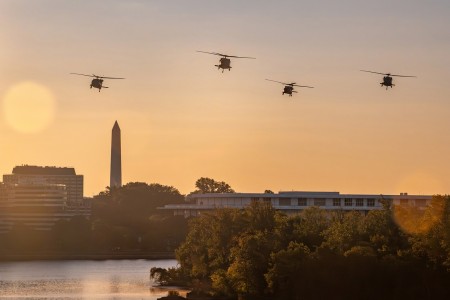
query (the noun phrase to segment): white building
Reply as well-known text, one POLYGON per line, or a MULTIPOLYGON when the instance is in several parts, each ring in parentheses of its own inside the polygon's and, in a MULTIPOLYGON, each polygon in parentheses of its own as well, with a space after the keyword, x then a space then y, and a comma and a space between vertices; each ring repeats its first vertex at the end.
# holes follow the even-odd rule
POLYGON ((173 211, 175 215, 184 215, 185 217, 196 216, 204 212, 214 210, 220 208, 236 208, 240 209, 249 205, 254 201, 270 203, 274 208, 287 214, 297 213, 308 207, 316 206, 326 210, 360 211, 366 213, 372 210, 378 210, 383 208, 382 200, 392 201, 394 205, 409 205, 421 208, 425 208, 431 200, 432 196, 426 195, 408 195, 406 192, 399 195, 381 195, 359 194, 341 194, 338 192, 315 192, 294 191, 290 192, 279 192, 278 194, 262 193, 235 193, 213 194, 190 194, 186 196, 186 204, 166 205, 159 209, 173 211))

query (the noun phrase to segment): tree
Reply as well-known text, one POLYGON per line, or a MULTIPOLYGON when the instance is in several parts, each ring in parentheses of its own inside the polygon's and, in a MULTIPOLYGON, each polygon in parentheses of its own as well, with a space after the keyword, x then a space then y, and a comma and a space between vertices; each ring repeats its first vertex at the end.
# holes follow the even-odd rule
POLYGON ((167 204, 173 204, 184 203, 184 198, 176 188, 155 183, 149 184, 141 182, 131 182, 120 187, 106 190, 93 198, 91 221, 92 225, 93 245, 99 250, 110 250, 115 248, 123 250, 130 249, 135 249, 157 251, 170 251, 177 247, 185 237, 187 225, 183 218, 172 216, 169 212, 157 209, 167 204))
POLYGON ((266 280, 271 293, 278 294, 280 295, 280 299, 295 299, 294 296, 299 288, 299 284, 305 279, 301 277, 307 277, 307 274, 302 276, 305 261, 310 259, 310 251, 308 247, 302 243, 290 242, 287 248, 271 254, 271 267, 265 275, 266 280))
POLYGON ((352 248, 352 246, 356 245, 363 240, 363 224, 364 216, 359 213, 360 212, 352 211, 344 214, 342 218, 336 218, 330 225, 327 229, 323 231, 323 235, 325 239, 323 245, 327 247, 332 250, 336 251, 340 254, 342 254, 346 251, 352 248))
POLYGON ((410 237, 410 241, 412 245, 412 250, 415 255, 423 259, 428 263, 437 268, 445 268, 450 272, 450 196, 434 196, 430 204, 425 211, 423 217, 420 221, 420 227, 427 229, 410 237))
POLYGON ((302 211, 301 215, 292 217, 293 227, 293 239, 302 243, 303 243, 311 249, 309 250, 314 250, 321 245, 324 239, 323 235, 323 231, 329 227, 331 221, 330 220, 329 213, 324 210, 317 207, 311 207, 302 211))
POLYGON ((235 192, 230 186, 230 185, 222 181, 222 182, 215 181, 215 180, 210 178, 204 177, 202 177, 196 181, 195 185, 197 189, 192 193, 196 193, 202 194, 207 193, 235 193, 235 192))
POLYGON ((188 273, 191 278, 201 280, 206 280, 214 273, 227 269, 230 263, 230 249, 233 244, 233 239, 245 228, 243 216, 238 209, 222 209, 209 214, 203 214, 197 218, 191 220, 189 226, 189 232, 184 243, 176 250, 176 255, 181 267, 188 273))
POLYGON ((267 285, 264 275, 267 271, 269 267, 270 254, 274 251, 274 237, 272 233, 268 231, 257 231, 255 232, 248 232, 241 234, 237 240, 237 244, 231 249, 231 264, 227 271, 227 275, 235 292, 239 295, 241 299, 260 299, 266 291, 267 285))

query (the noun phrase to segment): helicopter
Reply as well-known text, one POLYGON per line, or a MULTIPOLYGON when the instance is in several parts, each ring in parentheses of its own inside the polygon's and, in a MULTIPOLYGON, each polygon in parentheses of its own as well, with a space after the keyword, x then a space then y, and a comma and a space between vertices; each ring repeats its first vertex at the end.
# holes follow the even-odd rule
POLYGON ((291 97, 292 97, 292 93, 296 93, 298 92, 294 90, 294 86, 298 87, 309 88, 315 88, 310 86, 297 85, 295 82, 291 83, 286 83, 273 80, 269 79, 267 79, 265 80, 275 82, 285 85, 282 95, 287 94, 291 97))
POLYGON ((95 78, 91 80, 90 88, 92 89, 93 87, 98 89, 99 91, 100 92, 102 88, 110 88, 106 86, 103 86, 103 79, 126 79, 124 78, 108 77, 95 75, 95 74, 90 75, 77 73, 71 73, 69 74, 84 76, 91 77, 95 78))
POLYGON ((222 74, 226 68, 227 69, 230 71, 231 71, 231 61, 228 57, 237 58, 257 59, 253 57, 244 57, 229 55, 214 52, 196 51, 199 52, 204 53, 221 56, 220 60, 218 65, 215 65, 219 70, 222 69, 222 74))
POLYGON ((385 75, 383 78, 383 82, 380 83, 381 87, 386 86, 386 91, 390 86, 391 88, 396 85, 392 83, 393 79, 392 77, 418 77, 416 76, 398 75, 388 73, 384 73, 369 71, 365 70, 361 70, 359 71, 365 72, 372 73, 376 74, 385 75))

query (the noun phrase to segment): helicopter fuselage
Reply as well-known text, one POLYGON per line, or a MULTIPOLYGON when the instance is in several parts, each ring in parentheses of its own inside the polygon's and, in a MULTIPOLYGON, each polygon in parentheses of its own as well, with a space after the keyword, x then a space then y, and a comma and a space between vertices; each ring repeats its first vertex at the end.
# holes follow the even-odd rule
POLYGON ((95 78, 93 79, 92 79, 90 87, 91 88, 93 87, 99 89, 99 92, 103 86, 102 87, 103 81, 104 80, 99 78, 95 78))
POLYGON ((284 88, 283 93, 282 92, 283 96, 285 94, 289 94, 287 95, 292 96, 292 93, 295 92, 294 89, 294 87, 289 85, 286 85, 284 88))
POLYGON ((220 63, 218 65, 214 65, 219 68, 217 69, 222 69, 222 73, 225 69, 231 70, 231 60, 229 58, 223 57, 221 59, 220 57, 220 63))
POLYGON ((391 76, 384 76, 383 78, 383 82, 379 84, 382 86, 386 86, 386 88, 396 86, 392 83, 393 79, 391 76))

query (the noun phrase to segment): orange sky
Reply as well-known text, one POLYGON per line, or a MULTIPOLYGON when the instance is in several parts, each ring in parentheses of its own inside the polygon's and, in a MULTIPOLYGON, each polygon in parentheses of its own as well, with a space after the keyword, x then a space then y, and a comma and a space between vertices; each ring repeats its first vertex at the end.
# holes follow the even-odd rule
POLYGON ((204 176, 228 182, 236 191, 244 192, 295 190, 339 191, 343 193, 448 193, 450 189, 450 136, 450 84, 450 2, 441 0, 427 1, 285 1, 228 1, 224 4, 216 1, 114 1, 2 0, 0 4, 0 161, 0 174, 10 173, 14 166, 24 164, 70 166, 85 177, 85 195, 92 195, 102 191, 109 183, 110 138, 113 124, 117 119, 122 130, 122 158, 123 182, 140 181, 172 185, 184 193, 193 192, 196 179, 204 176), (223 74, 213 67, 219 57, 199 53, 195 50, 213 51, 242 56, 254 56, 256 60, 232 60, 232 71, 223 74), (396 87, 388 91, 378 85, 382 76, 359 72, 360 69, 419 76, 415 78, 395 78, 396 87), (89 89, 89 78, 68 74, 72 72, 127 78, 125 80, 105 80, 106 89, 100 93, 89 89), (282 85, 264 80, 266 78, 315 86, 301 91, 293 97, 281 96, 282 85))

